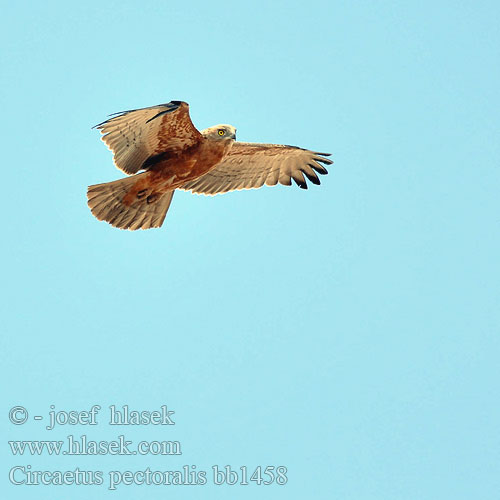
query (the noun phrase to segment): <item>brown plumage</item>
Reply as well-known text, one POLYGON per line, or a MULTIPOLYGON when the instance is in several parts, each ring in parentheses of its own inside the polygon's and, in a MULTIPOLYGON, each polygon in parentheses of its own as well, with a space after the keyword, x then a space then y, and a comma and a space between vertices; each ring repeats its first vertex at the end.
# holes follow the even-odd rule
POLYGON ((89 186, 87 195, 89 206, 94 216, 122 229, 146 229, 161 226, 171 202, 174 190, 179 189, 210 195, 241 189, 248 189, 277 184, 291 185, 292 178, 300 188, 307 189, 306 178, 315 184, 320 184, 317 174, 328 174, 323 164, 331 164, 327 153, 319 153, 291 146, 235 142, 236 129, 230 125, 218 125, 199 132, 191 122, 188 103, 179 101, 172 101, 166 104, 118 113, 108 120, 96 126, 103 135, 102 139, 113 152, 115 166, 130 176, 116 181, 89 186))

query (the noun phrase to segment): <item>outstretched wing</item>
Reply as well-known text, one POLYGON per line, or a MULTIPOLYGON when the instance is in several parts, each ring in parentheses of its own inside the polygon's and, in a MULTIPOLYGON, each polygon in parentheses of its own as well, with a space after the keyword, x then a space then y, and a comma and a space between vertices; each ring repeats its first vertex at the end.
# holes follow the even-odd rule
POLYGON ((172 101, 168 103, 146 108, 115 113, 113 117, 106 121, 95 126, 103 134, 102 139, 114 154, 114 162, 117 168, 128 174, 133 174, 142 169, 147 169, 154 161, 147 159, 160 155, 177 154, 201 141, 202 137, 191 121, 189 114, 189 105, 181 101, 172 101))
POLYGON ((307 183, 305 177, 315 184, 321 184, 317 174, 328 174, 327 170, 322 164, 332 164, 331 160, 324 156, 331 156, 326 153, 319 153, 292 146, 251 143, 235 142, 227 156, 214 168, 202 176, 183 185, 180 189, 208 195, 243 189, 259 188, 265 184, 271 186, 279 183, 290 186, 292 178, 300 188, 307 189, 307 183))

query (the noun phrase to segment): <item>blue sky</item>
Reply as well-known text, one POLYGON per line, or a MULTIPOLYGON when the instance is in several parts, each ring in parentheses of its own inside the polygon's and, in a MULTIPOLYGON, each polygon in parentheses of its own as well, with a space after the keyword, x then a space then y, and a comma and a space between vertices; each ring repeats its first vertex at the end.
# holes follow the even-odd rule
POLYGON ((6 3, 2 9, 0 41, 3 178, 2 405, 4 445, 1 489, 9 500, 216 498, 416 499, 497 499, 500 486, 499 397, 500 269, 499 202, 500 9, 497 2, 185 2, 152 1, 64 2, 6 3), (266 188, 211 197, 177 192, 162 229, 126 233, 94 219, 86 206, 85 187, 121 177, 94 126, 113 112, 175 100, 189 101, 193 122, 200 128, 227 122, 238 128, 238 140, 290 144, 332 153, 335 162, 320 186, 266 188), (186 463, 211 472, 211 466, 287 466, 288 483, 283 486, 124 486, 112 492, 105 486, 18 486, 8 482, 11 467, 31 465, 32 470, 94 470, 107 471, 180 470, 186 463), (38 456, 11 456, 6 440, 61 440, 86 433, 93 440, 113 440, 121 433, 133 440, 179 440, 183 456, 38 456), (165 405, 175 411, 176 425, 114 428, 106 424, 107 407, 112 404, 151 411, 165 405), (31 417, 56 410, 87 410, 96 403, 103 407, 97 427, 64 426, 48 431, 31 417), (18 427, 7 420, 10 407, 24 405, 31 418, 18 427))

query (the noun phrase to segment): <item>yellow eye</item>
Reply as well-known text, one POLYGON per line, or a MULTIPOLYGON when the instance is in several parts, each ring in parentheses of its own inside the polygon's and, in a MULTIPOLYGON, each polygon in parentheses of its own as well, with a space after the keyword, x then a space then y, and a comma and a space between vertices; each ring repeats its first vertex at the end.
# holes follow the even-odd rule
POLYGON ((221 136, 225 135, 225 131, 223 129, 219 129, 218 131, 218 135, 221 136))

